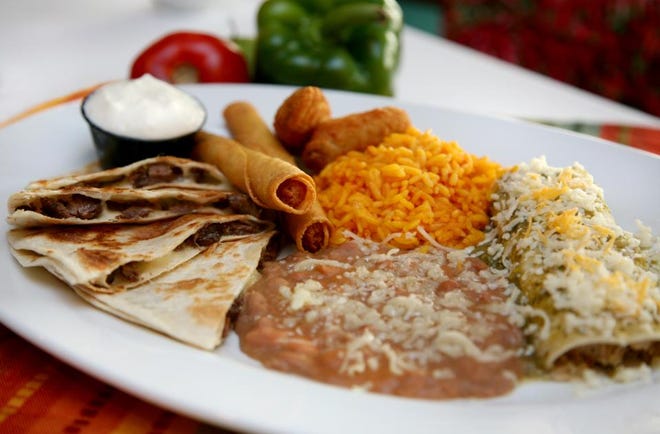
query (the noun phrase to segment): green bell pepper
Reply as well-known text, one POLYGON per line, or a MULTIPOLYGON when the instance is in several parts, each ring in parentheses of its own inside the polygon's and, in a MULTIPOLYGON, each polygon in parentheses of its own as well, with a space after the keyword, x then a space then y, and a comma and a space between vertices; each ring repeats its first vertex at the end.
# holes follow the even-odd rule
POLYGON ((307 85, 386 95, 393 95, 393 77, 398 66, 400 54, 400 34, 403 23, 402 11, 396 0, 267 0, 260 7, 257 18, 258 32, 257 38, 255 79, 260 82, 297 85, 307 85))

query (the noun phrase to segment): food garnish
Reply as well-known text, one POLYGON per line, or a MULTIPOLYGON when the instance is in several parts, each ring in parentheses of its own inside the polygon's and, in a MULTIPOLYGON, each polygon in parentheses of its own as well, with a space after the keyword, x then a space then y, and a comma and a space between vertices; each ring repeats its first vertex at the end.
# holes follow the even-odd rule
POLYGON ((132 80, 119 80, 105 84, 88 95, 82 102, 81 109, 84 118, 88 123, 102 168, 123 166, 142 159, 159 155, 189 156, 194 133, 203 127, 206 117, 205 107, 193 97, 166 82, 148 74, 132 80))
POLYGON ((132 80, 121 80, 109 83, 92 92, 85 100, 82 109, 84 116, 99 128, 117 135, 144 140, 161 140, 188 134, 200 128, 205 118, 205 108, 190 95, 167 83, 147 74, 132 80))
POLYGON ((145 74, 150 74, 169 83, 199 83, 230 82, 241 83, 250 81, 250 75, 247 62, 239 47, 229 40, 220 39, 210 33, 189 32, 175 32, 165 35, 151 44, 140 53, 134 61, 130 73, 130 78, 138 78, 145 74))
POLYGON ((258 31, 256 47, 256 80, 260 82, 299 85, 308 85, 386 95, 393 95, 393 78, 398 66, 400 54, 400 34, 403 22, 401 8, 395 0, 364 1, 360 0, 312 2, 295 0, 267 0, 260 7, 257 18, 258 31))

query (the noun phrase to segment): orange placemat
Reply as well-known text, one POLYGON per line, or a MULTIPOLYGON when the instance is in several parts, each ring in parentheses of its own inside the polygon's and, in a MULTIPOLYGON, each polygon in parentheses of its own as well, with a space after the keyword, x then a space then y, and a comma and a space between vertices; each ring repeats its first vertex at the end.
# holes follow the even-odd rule
POLYGON ((154 434, 228 434, 233 432, 210 426, 147 403, 80 372, 40 350, 0 324, 0 433, 7 434, 77 433, 154 434))
POLYGON ((570 130, 602 138, 608 140, 653 153, 660 154, 660 129, 649 127, 636 126, 607 123, 595 124, 597 123, 565 122, 559 123, 555 122, 537 121, 536 122, 559 127, 570 130))

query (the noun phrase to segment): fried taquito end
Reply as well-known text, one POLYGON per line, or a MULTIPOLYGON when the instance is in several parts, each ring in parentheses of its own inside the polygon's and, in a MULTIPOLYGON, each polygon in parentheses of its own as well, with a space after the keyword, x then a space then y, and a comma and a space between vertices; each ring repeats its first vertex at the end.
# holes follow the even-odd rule
POLYGON ((319 124, 315 129, 310 139, 303 149, 301 158, 303 162, 310 170, 317 172, 338 157, 352 150, 362 151, 370 146, 376 146, 382 142, 385 137, 393 133, 402 133, 412 126, 410 119, 406 111, 393 107, 383 107, 368 111, 348 115, 343 117, 330 119, 319 124))
POLYGON ((291 214, 285 216, 285 226, 287 233, 291 236, 298 250, 314 253, 324 248, 328 245, 332 232, 332 226, 323 209, 319 202, 315 201, 310 209, 307 213, 297 215, 291 214))
POLYGON ((314 86, 305 86, 294 91, 282 104, 276 112, 273 124, 275 134, 285 148, 294 153, 299 152, 311 137, 314 130, 321 123, 331 118, 331 108, 322 90, 314 86))
MULTIPOLYGON (((223 112, 227 126, 234 138, 248 148, 257 149, 270 156, 280 158, 295 165, 294 158, 287 152, 282 153, 279 141, 272 133, 263 119, 256 110, 249 110, 241 103, 232 103, 223 112), (240 111, 250 112, 248 116, 237 116, 240 111), (234 134, 234 131, 240 133, 240 137, 234 134)), ((285 229, 294 242, 299 251, 317 252, 328 245, 333 228, 320 203, 315 199, 309 210, 303 214, 284 214, 284 221, 285 229)))
POLYGON ((236 188, 248 194, 256 204, 262 207, 292 214, 302 214, 308 211, 316 199, 315 185, 312 178, 296 166, 279 158, 272 157, 261 152, 246 147, 236 141, 229 138, 202 131, 196 134, 196 141, 193 153, 194 158, 204 162, 216 165, 236 188))
POLYGON ((269 127, 263 120, 254 106, 248 102, 242 101, 235 101, 226 106, 222 113, 232 138, 248 148, 261 152, 272 157, 279 158, 292 164, 295 164, 294 159, 279 140, 272 134, 269 127))

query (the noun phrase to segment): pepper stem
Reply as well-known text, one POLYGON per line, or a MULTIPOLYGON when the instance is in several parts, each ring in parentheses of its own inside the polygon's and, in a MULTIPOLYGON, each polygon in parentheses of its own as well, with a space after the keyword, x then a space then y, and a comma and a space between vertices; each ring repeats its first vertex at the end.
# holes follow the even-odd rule
POLYGON ((341 30, 350 27, 374 23, 379 22, 387 26, 391 26, 395 28, 401 25, 402 18, 400 12, 395 9, 382 5, 370 3, 357 3, 343 5, 331 11, 323 20, 321 31, 327 37, 332 38, 341 33, 341 30))

